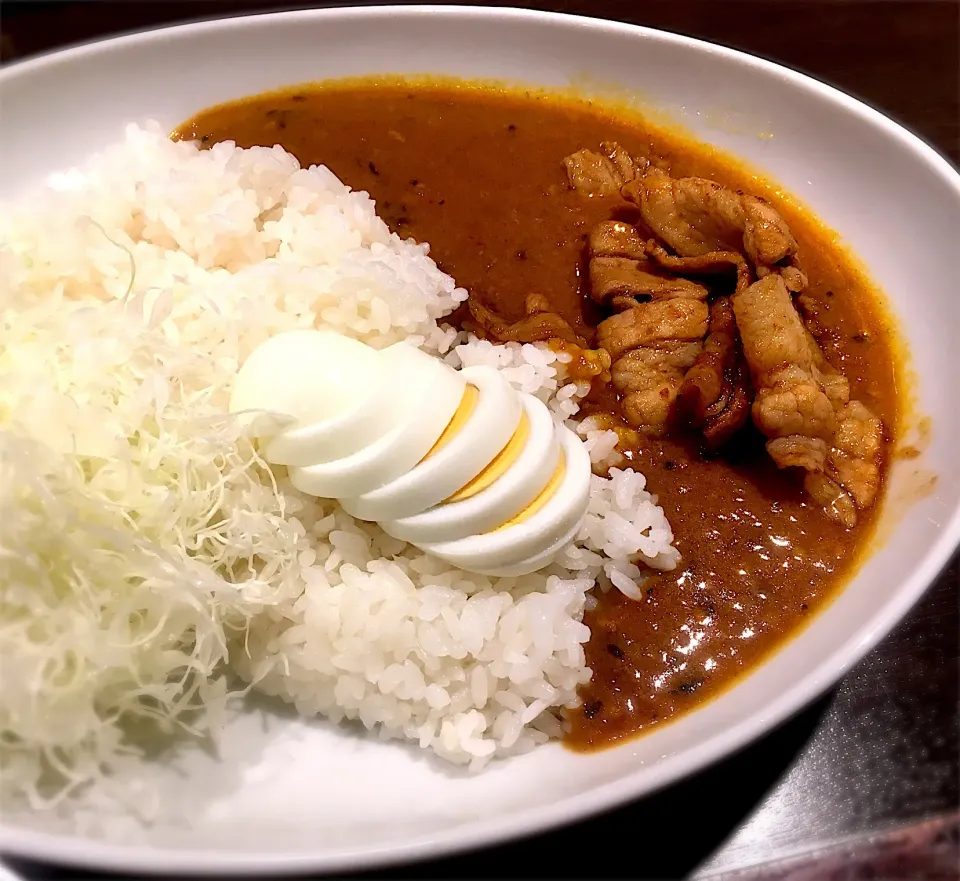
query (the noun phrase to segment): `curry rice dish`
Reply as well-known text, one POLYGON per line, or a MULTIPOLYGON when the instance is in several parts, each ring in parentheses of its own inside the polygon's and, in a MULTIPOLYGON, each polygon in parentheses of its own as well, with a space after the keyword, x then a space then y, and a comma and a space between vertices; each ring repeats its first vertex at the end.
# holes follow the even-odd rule
POLYGON ((804 623, 852 574, 869 539, 897 422, 897 360, 890 327, 878 294, 826 229, 768 182, 703 145, 598 105, 568 97, 452 84, 356 81, 268 94, 204 111, 179 128, 176 136, 210 144, 231 139, 241 146, 281 144, 305 165, 325 164, 352 188, 369 191, 392 230, 431 245, 431 255, 471 296, 455 317, 459 325, 493 341, 543 342, 574 353, 593 385, 581 412, 617 432, 622 457, 647 476, 648 487, 668 514, 682 559, 676 571, 651 574, 639 602, 617 591, 604 592, 584 618, 591 631, 586 660, 593 673, 579 709, 570 712, 569 743, 584 748, 604 745, 676 716, 716 694, 804 623))
MULTIPOLYGON (((335 82, 256 96, 203 111, 173 133, 130 125, 123 140, 0 214, 0 548, 0 648, 6 679, 0 698, 0 795, 10 810, 85 804, 92 824, 161 737, 216 738, 241 686, 287 701, 300 715, 361 726, 382 739, 399 738, 473 770, 557 738, 580 750, 605 747, 669 721, 715 696, 797 631, 845 584, 869 547, 899 424, 899 349, 880 294, 822 225, 775 187, 728 157, 612 105, 479 83, 390 79, 335 82), (580 460, 576 500, 587 509, 549 566, 509 577, 462 569, 349 512, 372 488, 344 488, 343 504, 310 493, 237 418, 230 401, 254 355, 288 331, 333 330, 373 377, 395 345, 402 363, 456 383, 481 374, 540 420, 529 437, 562 434, 580 460)), ((403 412, 401 422, 437 449, 472 399, 465 393, 445 429, 403 412)), ((263 388, 310 396, 317 377, 278 370, 263 388)), ((534 501, 561 499, 560 465, 534 501)), ((477 477, 427 511, 445 517, 477 477)), ((532 504, 502 513, 502 540, 532 504)), ((526 443, 515 434, 483 471, 526 443)), ((376 395, 358 379, 356 400, 376 395)))

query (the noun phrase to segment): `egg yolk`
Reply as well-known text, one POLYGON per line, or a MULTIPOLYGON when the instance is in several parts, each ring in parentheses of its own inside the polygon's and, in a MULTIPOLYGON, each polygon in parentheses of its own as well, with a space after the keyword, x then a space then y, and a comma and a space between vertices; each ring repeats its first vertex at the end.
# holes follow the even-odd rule
POLYGON ((452 418, 436 441, 420 461, 425 461, 435 454, 457 435, 467 422, 477 405, 479 398, 479 391, 475 386, 467 384, 460 403, 452 418))
POLYGON ((565 458, 562 454, 556 469, 547 484, 537 497, 525 508, 513 517, 491 531, 496 532, 521 523, 527 520, 539 511, 550 500, 560 487, 563 482, 565 471, 565 458))
MULTIPOLYGON (((442 504, 457 502, 470 498, 490 486, 509 469, 520 456, 530 436, 530 418, 523 412, 516 430, 506 445, 482 471, 445 500, 442 504)), ((474 386, 468 384, 456 411, 439 437, 421 461, 425 461, 438 452, 463 429, 476 408, 479 398, 479 390, 474 386)), ((546 505, 562 485, 566 470, 565 459, 561 453, 560 461, 550 479, 537 496, 522 510, 490 532, 496 532, 526 521, 546 505)))
POLYGON ((525 411, 521 416, 521 421, 505 447, 497 455, 483 470, 466 484, 446 499, 444 503, 460 501, 470 498, 488 487, 508 470, 520 455, 526 444, 530 434, 530 421, 525 411))

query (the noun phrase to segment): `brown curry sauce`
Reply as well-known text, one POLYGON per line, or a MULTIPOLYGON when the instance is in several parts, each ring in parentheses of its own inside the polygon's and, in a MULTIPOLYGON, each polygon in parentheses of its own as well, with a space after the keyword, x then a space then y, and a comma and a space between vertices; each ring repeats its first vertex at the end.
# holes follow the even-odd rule
MULTIPOLYGON (((850 380, 851 392, 882 417, 890 443, 898 420, 898 366, 892 329, 881 299, 829 231, 763 179, 710 148, 646 123, 641 117, 572 97, 432 81, 373 80, 327 84, 259 96, 208 110, 184 124, 175 135, 211 143, 230 139, 242 146, 281 144, 304 164, 325 164, 352 188, 370 192, 383 219, 399 234, 430 243, 432 257, 463 286, 510 321, 522 317, 525 295, 540 292, 578 329, 590 329, 598 319, 582 288, 585 236, 595 223, 608 218, 633 219, 628 206, 617 199, 587 199, 568 188, 561 159, 576 150, 615 139, 634 155, 654 155, 666 160, 673 176, 696 175, 767 198, 780 210, 800 244, 800 258, 829 340, 820 339, 827 356, 850 380)), ((864 516, 852 531, 836 525, 803 496, 797 476, 778 471, 764 451, 762 437, 748 430, 722 458, 705 459, 693 438, 645 439, 627 455, 648 480, 671 522, 683 561, 675 572, 656 574, 644 585, 645 600, 636 602, 611 589, 585 618, 593 633, 585 654, 594 676, 582 691, 583 705, 571 713, 568 743, 580 749, 604 746, 676 716, 712 697, 798 629, 852 575, 873 532, 874 516, 864 516)), ((585 409, 609 409, 610 397, 599 390, 585 409)))

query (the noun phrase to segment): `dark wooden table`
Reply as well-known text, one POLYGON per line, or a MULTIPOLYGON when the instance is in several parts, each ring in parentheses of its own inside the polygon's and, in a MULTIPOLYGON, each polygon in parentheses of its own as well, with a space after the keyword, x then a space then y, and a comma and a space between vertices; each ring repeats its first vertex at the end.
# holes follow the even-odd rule
MULTIPOLYGON (((377 874, 370 877, 592 877, 671 878, 691 876, 718 881, 858 881, 865 878, 940 881, 960 878, 960 706, 960 569, 956 560, 897 630, 844 679, 834 691, 759 742, 702 773, 634 805, 562 831, 485 852, 377 874)), ((558 0, 510 4, 611 18, 679 32, 763 56, 823 79, 866 101, 912 129, 956 163, 960 161, 960 6, 957 2, 817 0, 558 0)), ((197 18, 312 5, 252 0, 177 2, 6 2, 0 8, 0 50, 4 61, 111 34, 197 18)), ((14 868, 31 879, 68 877, 63 871, 19 864, 14 868)))

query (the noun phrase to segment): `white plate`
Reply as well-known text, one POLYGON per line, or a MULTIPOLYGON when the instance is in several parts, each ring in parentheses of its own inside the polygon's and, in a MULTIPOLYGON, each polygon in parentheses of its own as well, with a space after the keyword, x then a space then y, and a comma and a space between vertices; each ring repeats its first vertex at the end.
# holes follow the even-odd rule
POLYGON ((121 870, 255 873, 353 868, 434 855, 542 830, 636 798, 703 766, 761 734, 829 686, 897 622, 945 564, 960 535, 960 462, 955 445, 960 428, 954 379, 960 372, 960 308, 955 269, 960 217, 960 179, 944 160, 922 142, 878 113, 829 87, 764 61, 686 38, 619 24, 524 11, 418 7, 366 8, 300 12, 226 20, 129 36, 22 63, 0 72, 0 194, 8 196, 121 137, 123 122, 153 118, 170 127, 210 104, 298 81, 374 73, 429 73, 514 79, 547 86, 600 84, 662 107, 700 138, 732 151, 764 170, 841 233, 890 296, 912 350, 919 411, 933 417, 933 435, 921 461, 897 464, 887 509, 886 542, 844 592, 797 637, 736 687, 698 711, 619 748, 583 757, 554 745, 472 777, 442 767, 415 750, 357 739, 321 723, 247 715, 228 728, 220 761, 196 753, 179 759, 189 776, 158 768, 182 812, 182 821, 104 843, 73 835, 40 818, 0 825, 0 849, 17 854, 121 870), (930 471, 938 475, 934 492, 917 499, 917 489, 930 471))

